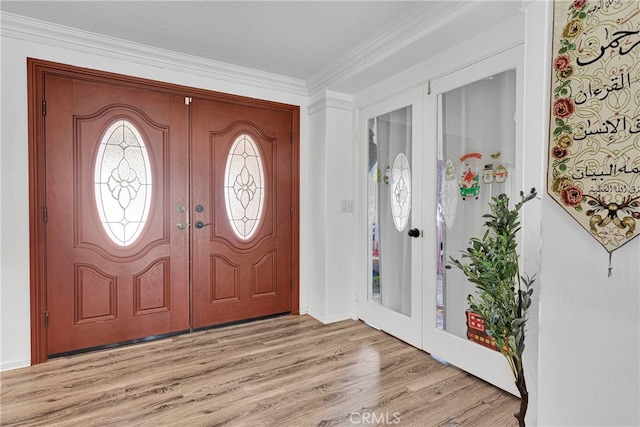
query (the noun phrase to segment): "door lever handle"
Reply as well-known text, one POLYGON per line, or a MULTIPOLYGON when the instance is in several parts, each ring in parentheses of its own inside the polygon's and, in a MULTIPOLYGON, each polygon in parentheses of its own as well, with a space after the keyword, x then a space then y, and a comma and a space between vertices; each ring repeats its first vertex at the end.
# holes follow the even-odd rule
POLYGON ((195 228, 200 229, 206 227, 204 226, 212 225, 210 224, 206 224, 202 221, 196 221, 194 225, 195 228))
POLYGON ((416 228, 408 230, 408 234, 411 238, 412 237, 416 238, 420 236, 420 230, 416 228))

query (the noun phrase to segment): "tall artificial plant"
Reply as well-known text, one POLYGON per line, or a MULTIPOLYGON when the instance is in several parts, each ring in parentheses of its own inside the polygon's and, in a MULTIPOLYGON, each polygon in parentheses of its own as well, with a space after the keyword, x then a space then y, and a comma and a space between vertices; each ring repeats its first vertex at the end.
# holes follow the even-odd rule
POLYGON ((536 196, 536 190, 532 188, 529 194, 520 193, 521 201, 510 208, 509 197, 504 194, 494 197, 490 203, 491 213, 483 216, 486 220, 484 225, 487 229, 482 238, 471 237, 470 247, 462 251, 462 258, 469 260, 467 264, 451 257, 451 262, 463 272, 470 282, 474 284, 477 290, 476 294, 467 296, 470 308, 481 316, 490 336, 495 342, 497 347, 508 361, 521 397, 519 413, 515 415, 521 427, 525 425, 525 416, 528 405, 528 393, 525 380, 522 359, 525 346, 525 335, 526 313, 531 304, 532 288, 535 278, 520 275, 519 256, 517 252, 517 234, 520 229, 519 212, 523 205, 536 196))

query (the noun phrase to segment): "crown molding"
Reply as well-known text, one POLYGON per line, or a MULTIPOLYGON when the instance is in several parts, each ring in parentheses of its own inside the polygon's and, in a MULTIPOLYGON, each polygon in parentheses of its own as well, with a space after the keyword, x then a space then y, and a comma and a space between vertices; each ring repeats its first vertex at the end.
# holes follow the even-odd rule
POLYGON ((226 82, 282 92, 298 96, 308 97, 306 83, 302 80, 220 62, 208 60, 172 51, 147 46, 93 33, 0 11, 0 35, 4 37, 56 47, 136 63, 142 65, 162 68, 185 73, 193 74, 226 82))
POLYGON ((401 50, 412 43, 425 38, 436 29, 453 21, 456 17, 467 13, 477 6, 473 1, 454 0, 454 1, 433 1, 424 2, 406 15, 392 22, 387 26, 381 29, 379 36, 364 43, 340 58, 328 67, 311 76, 307 81, 310 96, 329 87, 341 80, 359 73, 375 65, 382 60, 401 50))
POLYGON ((326 90, 321 93, 317 93, 316 96, 310 99, 310 104, 308 108, 308 113, 312 114, 316 112, 328 109, 332 109, 348 111, 353 111, 353 96, 351 95, 326 90))

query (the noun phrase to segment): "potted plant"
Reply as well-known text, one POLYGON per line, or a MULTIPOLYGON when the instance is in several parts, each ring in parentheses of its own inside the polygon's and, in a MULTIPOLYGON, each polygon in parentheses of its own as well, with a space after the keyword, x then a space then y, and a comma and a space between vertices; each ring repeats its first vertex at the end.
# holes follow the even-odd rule
POLYGON ((535 278, 520 274, 517 249, 517 234, 520 229, 519 212, 525 203, 536 197, 536 190, 532 188, 529 194, 520 193, 521 200, 511 209, 509 205, 509 197, 504 194, 494 197, 490 203, 491 213, 483 216, 486 220, 484 225, 487 229, 482 238, 472 237, 468 248, 462 251, 462 258, 469 260, 467 264, 450 256, 451 262, 463 272, 469 281, 473 283, 477 290, 476 294, 467 296, 470 309, 479 314, 484 322, 490 336, 495 340, 497 348, 506 358, 514 376, 516 386, 521 396, 519 413, 514 414, 521 427, 525 425, 525 416, 528 405, 528 396, 522 360, 525 344, 526 313, 531 303, 532 288, 535 278))

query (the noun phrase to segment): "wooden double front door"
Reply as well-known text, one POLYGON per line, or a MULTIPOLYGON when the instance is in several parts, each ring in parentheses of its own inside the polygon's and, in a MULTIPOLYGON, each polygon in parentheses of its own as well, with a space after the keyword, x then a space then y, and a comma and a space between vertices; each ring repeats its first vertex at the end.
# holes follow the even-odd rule
POLYGON ((297 284, 297 235, 294 214, 297 201, 297 107, 200 92, 186 96, 182 88, 31 61, 30 65, 32 105, 41 97, 41 109, 32 139, 32 178, 39 184, 32 187, 33 210, 42 212, 41 222, 32 213, 32 228, 40 244, 31 251, 38 283, 32 283, 32 298, 36 298, 35 329, 38 349, 34 362, 47 356, 279 313, 297 311, 294 288, 297 284))

